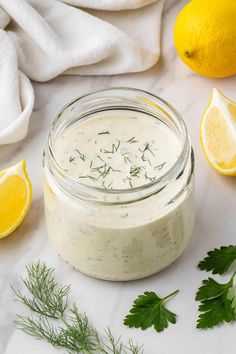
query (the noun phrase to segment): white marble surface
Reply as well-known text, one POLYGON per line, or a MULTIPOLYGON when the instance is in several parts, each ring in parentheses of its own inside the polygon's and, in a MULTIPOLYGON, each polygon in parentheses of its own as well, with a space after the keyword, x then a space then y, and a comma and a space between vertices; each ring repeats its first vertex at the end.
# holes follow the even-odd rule
POLYGON ((72 284, 72 299, 78 303, 81 311, 85 311, 98 329, 110 326, 116 335, 121 335, 125 339, 130 337, 144 344, 146 354, 230 354, 235 343, 236 324, 228 325, 206 331, 200 331, 195 328, 197 313, 197 304, 194 300, 194 295, 202 279, 209 275, 196 269, 196 265, 206 252, 216 246, 235 243, 236 179, 220 176, 213 172, 203 156, 199 143, 199 121, 214 86, 219 88, 232 99, 236 100, 236 77, 220 80, 205 79, 194 74, 185 67, 177 56, 173 45, 172 36, 174 20, 181 7, 188 1, 175 1, 167 0, 163 23, 162 58, 156 66, 144 73, 107 77, 60 77, 48 83, 42 84, 35 83, 36 102, 30 125, 29 136, 21 143, 0 148, 1 168, 16 162, 23 158, 27 160, 28 168, 33 185, 33 204, 23 224, 13 235, 0 241, 0 354, 60 353, 47 344, 36 340, 18 331, 13 323, 15 312, 22 309, 13 300, 9 284, 18 285, 18 278, 24 271, 25 264, 39 258, 57 269, 58 280, 72 284), (196 162, 196 222, 192 241, 183 256, 165 271, 144 280, 125 283, 115 283, 100 281, 87 277, 72 269, 58 257, 47 238, 44 220, 41 178, 41 158, 50 123, 60 108, 69 100, 86 92, 112 86, 129 86, 148 90, 166 99, 176 107, 185 119, 195 152, 196 162), (143 332, 137 329, 128 329, 123 326, 122 321, 135 297, 147 290, 159 291, 160 295, 164 295, 178 288, 182 291, 169 302, 169 308, 178 314, 177 324, 171 326, 160 335, 150 328, 143 332))

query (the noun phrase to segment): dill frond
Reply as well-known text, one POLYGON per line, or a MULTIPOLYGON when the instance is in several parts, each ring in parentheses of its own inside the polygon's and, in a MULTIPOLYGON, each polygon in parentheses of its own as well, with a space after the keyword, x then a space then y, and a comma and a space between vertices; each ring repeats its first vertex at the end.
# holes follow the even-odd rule
POLYGON ((17 315, 15 322, 18 328, 28 334, 38 339, 45 340, 53 346, 59 349, 67 350, 67 354, 143 354, 142 348, 129 340, 128 345, 123 344, 120 338, 115 339, 110 329, 106 330, 104 335, 100 335, 90 322, 85 314, 80 313, 76 304, 70 307, 68 303, 68 296, 70 292, 70 286, 62 286, 58 284, 55 278, 55 269, 47 267, 45 263, 37 262, 29 264, 26 268, 27 272, 27 276, 22 280, 27 292, 27 296, 21 292, 12 288, 17 301, 25 305, 31 311, 31 315, 17 315))

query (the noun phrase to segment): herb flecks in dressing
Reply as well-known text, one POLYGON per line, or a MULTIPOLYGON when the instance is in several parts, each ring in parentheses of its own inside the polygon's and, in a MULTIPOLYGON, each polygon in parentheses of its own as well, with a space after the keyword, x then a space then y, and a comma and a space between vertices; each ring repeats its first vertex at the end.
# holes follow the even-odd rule
POLYGON ((55 148, 56 156, 63 169, 68 171, 71 176, 79 180, 83 179, 83 183, 106 189, 127 189, 141 186, 153 182, 164 174, 175 162, 179 155, 181 147, 175 135, 169 127, 161 123, 156 119, 146 119, 145 115, 137 112, 135 116, 129 117, 127 112, 121 113, 115 112, 101 116, 96 117, 96 123, 93 119, 88 120, 69 128, 58 140, 55 148))

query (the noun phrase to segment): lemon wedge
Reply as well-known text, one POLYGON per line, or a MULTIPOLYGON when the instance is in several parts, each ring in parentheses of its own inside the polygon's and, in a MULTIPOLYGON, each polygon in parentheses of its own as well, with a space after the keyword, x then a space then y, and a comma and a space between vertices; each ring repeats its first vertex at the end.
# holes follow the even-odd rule
POLYGON ((3 238, 11 233, 20 225, 24 218, 30 206, 32 198, 32 186, 28 175, 26 169, 26 161, 24 160, 17 164, 4 170, 0 171, 0 239, 3 238))
POLYGON ((200 139, 203 151, 208 161, 215 171, 223 175, 236 176, 236 103, 227 98, 217 89, 213 89, 211 99, 203 115, 200 126, 200 139))

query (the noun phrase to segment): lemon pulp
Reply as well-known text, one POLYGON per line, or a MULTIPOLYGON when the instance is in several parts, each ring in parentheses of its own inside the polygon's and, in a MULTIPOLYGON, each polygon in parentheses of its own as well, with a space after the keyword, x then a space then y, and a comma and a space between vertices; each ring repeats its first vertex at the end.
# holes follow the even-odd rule
POLYGON ((23 220, 30 206, 32 198, 32 188, 31 183, 26 170, 26 162, 23 160, 17 164, 0 172, 0 239, 8 235, 14 231, 20 224, 23 220))
POLYGON ((223 95, 222 93, 215 89, 214 88, 209 105, 203 115, 200 128, 200 138, 203 151, 208 161, 215 170, 221 174, 235 176, 236 174, 236 104, 223 95))

